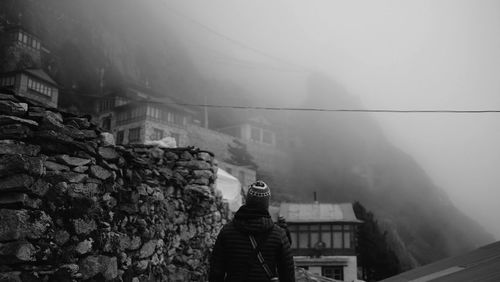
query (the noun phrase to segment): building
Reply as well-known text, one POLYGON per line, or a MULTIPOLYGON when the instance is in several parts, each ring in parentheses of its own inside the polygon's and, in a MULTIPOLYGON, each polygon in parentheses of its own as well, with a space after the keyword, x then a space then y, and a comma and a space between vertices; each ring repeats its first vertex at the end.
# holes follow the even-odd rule
POLYGON ((41 62, 41 52, 43 49, 39 38, 20 27, 12 27, 6 29, 2 34, 0 42, 0 55, 1 59, 0 72, 0 88, 11 91, 16 95, 26 97, 50 107, 57 107, 58 101, 59 91, 57 83, 42 69, 41 62))
POLYGON ((217 129, 219 131, 235 137, 241 139, 242 141, 256 143, 261 145, 265 145, 275 147, 276 145, 276 135, 270 123, 263 117, 254 117, 247 120, 237 124, 217 129))
POLYGON ((189 145, 187 134, 187 128, 190 123, 195 112, 186 107, 182 106, 177 103, 170 97, 162 96, 148 88, 137 86, 130 86, 122 87, 111 92, 98 100, 97 111, 97 118, 102 128, 114 134, 117 144, 144 143, 147 141, 159 140, 165 137, 171 137, 175 139, 177 146, 181 147, 189 145))
POLYGON ((59 92, 57 83, 53 80, 41 69, 24 69, 0 74, 0 87, 7 90, 13 91, 15 95, 17 95, 29 98, 50 107, 57 107, 58 98, 59 92))
POLYGON ((460 281, 476 281, 489 282, 500 281, 500 241, 484 246, 464 254, 448 258, 423 266, 411 270, 386 279, 381 281, 388 282, 423 282, 430 281, 437 282, 460 281))
POLYGON ((312 273, 342 281, 357 281, 357 275, 356 238, 355 236, 356 226, 361 223, 356 217, 351 203, 331 204, 313 202, 315 203, 282 203, 274 216, 283 216, 288 224, 292 239, 292 251, 295 263, 297 267, 302 267, 312 273))
POLYGON ((7 28, 2 32, 2 36, 0 38, 0 48, 2 55, 0 68, 1 72, 10 72, 28 68, 41 68, 41 54, 42 48, 41 40, 32 33, 19 26, 12 26, 7 28))

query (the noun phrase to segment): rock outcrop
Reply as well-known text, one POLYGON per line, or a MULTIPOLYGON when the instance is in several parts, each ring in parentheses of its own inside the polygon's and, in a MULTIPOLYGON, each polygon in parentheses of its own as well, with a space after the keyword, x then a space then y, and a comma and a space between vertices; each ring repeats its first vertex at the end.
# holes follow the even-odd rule
POLYGON ((192 147, 169 149, 140 145, 126 147, 110 145, 98 127, 90 122, 89 118, 76 116, 44 107, 11 95, 0 94, 0 281, 205 281, 209 254, 217 233, 226 219, 226 211, 220 196, 214 188, 217 167, 212 154, 192 147))

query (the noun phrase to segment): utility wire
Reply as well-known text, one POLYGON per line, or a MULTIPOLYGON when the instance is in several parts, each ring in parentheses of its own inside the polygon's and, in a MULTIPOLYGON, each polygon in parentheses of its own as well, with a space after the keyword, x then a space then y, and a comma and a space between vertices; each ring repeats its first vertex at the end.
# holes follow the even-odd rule
POLYGON ((206 104, 175 103, 160 103, 166 105, 172 104, 186 106, 196 107, 219 108, 223 108, 253 110, 287 111, 298 111, 321 112, 343 112, 366 113, 431 113, 454 114, 473 114, 496 113, 500 113, 500 110, 440 110, 434 109, 412 110, 383 109, 355 109, 341 108, 337 109, 331 108, 311 108, 289 107, 275 107, 253 106, 222 105, 206 104))
MULTIPOLYGON (((257 106, 229 105, 203 104, 176 102, 168 102, 149 100, 135 100, 134 103, 145 104, 173 105, 189 107, 212 108, 234 109, 249 110, 283 111, 294 111, 317 112, 341 112, 364 113, 394 113, 399 114, 420 113, 457 114, 477 114, 500 113, 500 110, 491 109, 479 110, 465 110, 443 109, 418 109, 414 110, 392 109, 361 109, 339 108, 322 108, 290 107, 279 107, 257 106)), ((94 95, 76 94, 81 96, 96 97, 94 95)))

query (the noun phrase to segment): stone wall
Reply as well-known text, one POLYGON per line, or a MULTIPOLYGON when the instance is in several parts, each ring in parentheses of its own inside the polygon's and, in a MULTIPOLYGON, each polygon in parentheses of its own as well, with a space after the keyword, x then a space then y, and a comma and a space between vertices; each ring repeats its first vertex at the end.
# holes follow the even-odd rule
POLYGON ((161 149, 156 147, 138 146, 112 146, 99 129, 87 119, 48 109, 13 96, 0 94, 0 281, 205 281, 209 254, 217 233, 225 220, 225 212, 220 195, 213 189, 217 170, 212 154, 192 148, 161 149))

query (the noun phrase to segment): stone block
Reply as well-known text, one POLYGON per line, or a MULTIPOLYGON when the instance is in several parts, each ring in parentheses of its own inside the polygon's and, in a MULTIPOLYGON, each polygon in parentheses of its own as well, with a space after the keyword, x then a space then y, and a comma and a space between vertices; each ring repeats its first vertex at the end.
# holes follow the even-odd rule
POLYGON ((18 140, 27 138, 33 136, 33 134, 32 130, 28 127, 24 125, 18 124, 9 124, 11 125, 6 125, 0 126, 0 139, 13 139, 18 140))
POLYGON ((51 218, 42 211, 15 210, 7 209, 0 209, 0 231, 0 241, 7 241, 25 239, 23 238, 36 239, 41 238, 47 230, 52 224, 51 218))
POLYGON ((119 158, 120 156, 117 152, 113 147, 99 147, 98 149, 98 153, 103 159, 108 160, 115 160, 119 158))
POLYGON ((49 161, 45 161, 45 166, 47 170, 52 171, 69 171, 70 169, 68 166, 60 164, 56 162, 49 161))
POLYGON ((21 116, 25 114, 26 114, 27 110, 25 106, 24 106, 20 103, 8 100, 0 100, 0 113, 8 115, 21 116))
POLYGON ((24 142, 13 140, 0 140, 0 155, 4 155, 5 154, 10 155, 14 155, 18 154, 30 156, 37 156, 40 151, 40 146, 36 145, 26 144, 24 142))
POLYGON ((81 260, 79 264, 79 271, 82 275, 82 279, 86 280, 95 276, 100 273, 106 280, 110 280, 115 279, 118 275, 118 266, 116 257, 111 257, 100 255, 96 256, 89 256, 81 260))
POLYGON ((39 124, 35 121, 28 119, 20 118, 20 117, 4 115, 0 115, 0 125, 19 124, 20 124, 32 127, 37 127, 38 125, 39 124))
POLYGON ((56 156, 56 159, 60 162, 66 165, 71 166, 83 166, 89 164, 91 160, 90 159, 75 157, 69 156, 65 154, 61 155, 56 156))
POLYGON ((94 165, 90 167, 90 175, 93 177, 103 180, 105 180, 111 177, 113 174, 109 171, 100 166, 96 165, 94 165))
POLYGON ((18 208, 22 208, 39 209, 42 203, 41 199, 34 199, 30 198, 27 194, 23 193, 10 193, 8 194, 4 194, 0 195, 0 207, 18 208))
POLYGON ((95 221, 92 219, 74 219, 73 222, 74 229, 76 233, 77 234, 82 235, 86 235, 93 231, 97 229, 97 225, 95 221))
POLYGON ((157 241, 155 240, 151 240, 143 244, 139 252, 139 258, 147 258, 151 256, 152 256, 156 249, 157 243, 157 241))
POLYGON ((13 241, 15 242, 0 243, 0 264, 4 264, 4 265, 21 263, 26 262, 35 261, 35 255, 36 251, 34 246, 31 243, 23 241, 13 241))
POLYGON ((0 191, 29 191, 34 182, 34 178, 26 174, 16 174, 11 176, 10 176, 0 179, 0 191))

